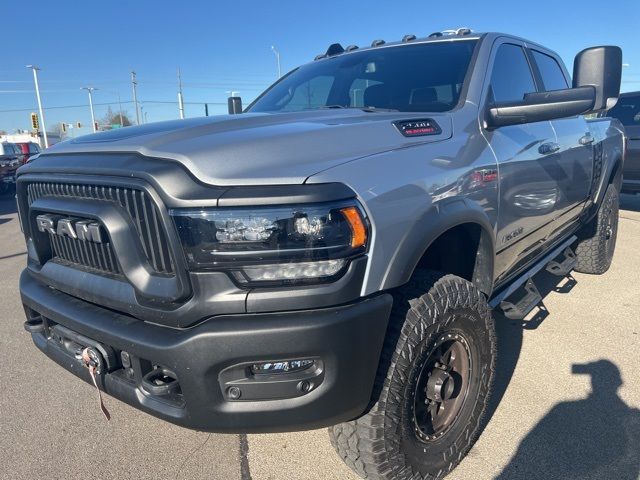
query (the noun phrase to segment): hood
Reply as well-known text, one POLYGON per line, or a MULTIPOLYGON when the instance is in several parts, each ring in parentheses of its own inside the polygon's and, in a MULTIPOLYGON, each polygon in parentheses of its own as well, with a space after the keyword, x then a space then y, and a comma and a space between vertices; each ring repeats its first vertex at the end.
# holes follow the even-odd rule
POLYGON ((452 129, 450 116, 445 114, 382 112, 367 112, 357 109, 327 110, 269 114, 259 113, 177 120, 130 127, 89 135, 60 143, 44 151, 42 156, 72 153, 138 153, 146 156, 179 162, 201 181, 208 184, 222 186, 239 185, 300 184, 312 175, 340 164, 370 155, 422 143, 450 138, 452 129), (407 138, 400 133, 392 123, 398 120, 414 120, 430 118, 439 123, 442 133, 435 135, 407 138))

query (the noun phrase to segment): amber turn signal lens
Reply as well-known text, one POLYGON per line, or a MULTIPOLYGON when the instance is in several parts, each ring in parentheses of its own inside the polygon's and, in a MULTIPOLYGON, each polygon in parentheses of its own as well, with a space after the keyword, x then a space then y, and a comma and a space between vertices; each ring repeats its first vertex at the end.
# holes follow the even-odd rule
POLYGON ((348 207, 340 210, 348 221, 352 232, 351 247, 356 248, 365 246, 367 241, 367 235, 366 228, 362 220, 360 213, 356 207, 348 207))

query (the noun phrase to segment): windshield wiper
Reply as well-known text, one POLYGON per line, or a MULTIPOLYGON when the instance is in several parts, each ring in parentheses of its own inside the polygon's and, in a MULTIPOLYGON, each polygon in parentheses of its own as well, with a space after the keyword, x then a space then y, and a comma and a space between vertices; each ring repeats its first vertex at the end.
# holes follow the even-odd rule
POLYGON ((369 112, 397 112, 400 110, 396 109, 389 108, 369 107, 360 107, 362 111, 369 112))
POLYGON ((397 112, 400 110, 388 108, 370 107, 363 107, 349 106, 334 104, 335 105, 330 105, 320 106, 316 109, 357 109, 361 110, 365 112, 397 112))

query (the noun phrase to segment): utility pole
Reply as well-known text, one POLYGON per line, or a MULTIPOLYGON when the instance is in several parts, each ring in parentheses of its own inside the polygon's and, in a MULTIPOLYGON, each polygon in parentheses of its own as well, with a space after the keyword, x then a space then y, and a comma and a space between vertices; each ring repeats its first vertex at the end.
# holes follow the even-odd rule
POLYGON ((41 69, 34 65, 27 65, 26 68, 30 68, 33 73, 36 94, 40 117, 40 124, 43 134, 44 147, 48 149, 48 139, 47 135, 45 119, 41 100, 39 88, 38 77, 37 72, 41 69))
POLYGON ((133 98, 134 106, 136 114, 136 124, 140 126, 140 112, 138 107, 137 92, 137 88, 136 73, 137 72, 133 71, 131 73, 131 77, 133 93, 133 98))
POLYGON ((178 68, 177 71, 178 83, 179 87, 178 96, 178 103, 180 119, 184 119, 184 108, 183 95, 182 88, 181 75, 180 68, 178 68))
POLYGON ((276 47, 272 45, 271 48, 271 49, 276 57, 277 61, 278 78, 281 78, 281 71, 280 54, 276 47))
POLYGON ((92 126, 93 132, 97 132, 95 117, 93 106, 92 95, 93 91, 98 89, 91 87, 81 87, 81 90, 86 90, 88 93, 89 99, 89 103, 91 115, 92 126))
POLYGON ((121 101, 121 97, 119 91, 117 93, 118 96, 119 112, 120 123, 121 127, 124 127, 123 120, 122 105, 121 101))

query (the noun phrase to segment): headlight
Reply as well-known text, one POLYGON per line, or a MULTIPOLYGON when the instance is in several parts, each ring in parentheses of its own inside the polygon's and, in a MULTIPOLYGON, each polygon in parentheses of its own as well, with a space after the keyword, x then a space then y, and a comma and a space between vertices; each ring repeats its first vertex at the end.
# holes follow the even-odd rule
POLYGON ((298 205, 271 207, 238 207, 203 209, 174 209, 170 211, 180 236, 187 261, 192 270, 227 270, 240 284, 290 283, 317 282, 334 278, 343 272, 350 258, 365 253, 369 236, 367 220, 360 206, 354 201, 345 201, 337 203, 298 205))

